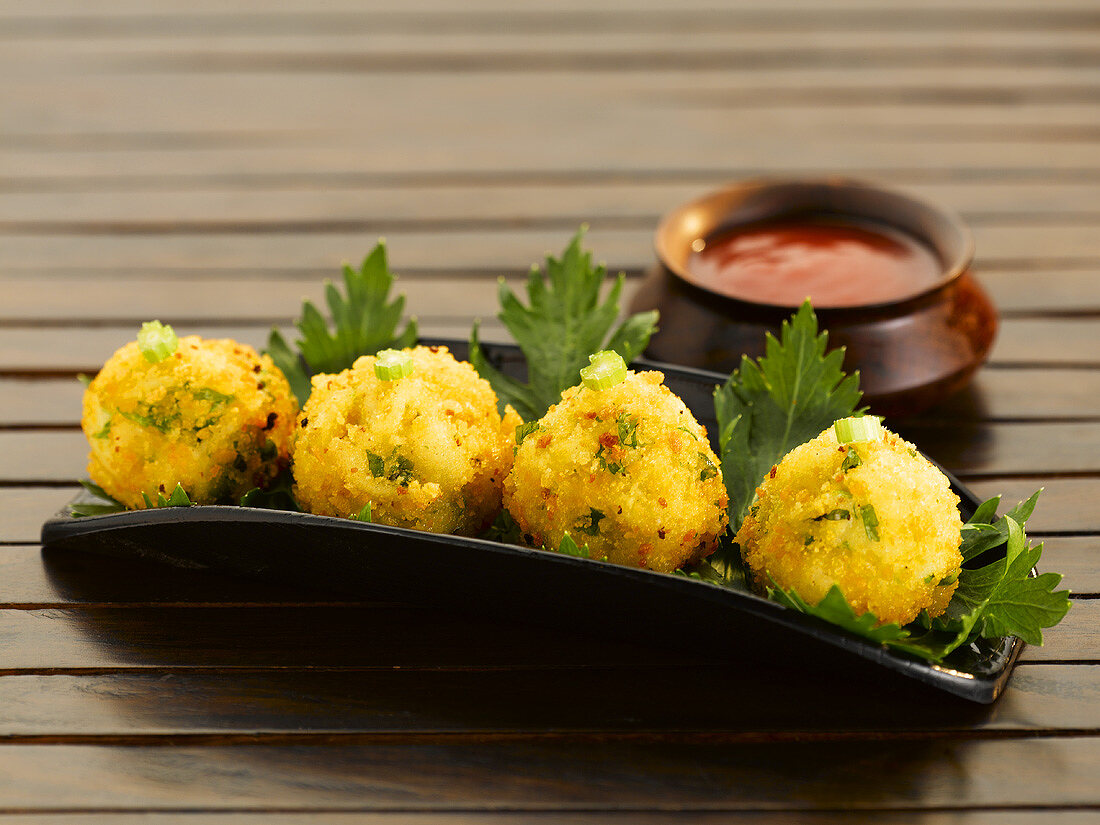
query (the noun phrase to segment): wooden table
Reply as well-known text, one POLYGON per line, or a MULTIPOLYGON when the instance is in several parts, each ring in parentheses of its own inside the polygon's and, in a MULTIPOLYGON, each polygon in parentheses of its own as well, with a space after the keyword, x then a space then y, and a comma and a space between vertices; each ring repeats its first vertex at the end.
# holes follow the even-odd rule
POLYGON ((160 822, 388 822, 666 822, 1087 823, 1100 817, 1100 509, 1100 122, 1096 0, 687 0, 580 0, 518 4, 510 0, 337 0, 248 3, 231 0, 2 0, 0 25, 0 823, 160 822), (496 338, 494 279, 516 278, 588 221, 590 248, 635 282, 651 259, 650 233, 663 210, 724 181, 762 174, 853 174, 934 198, 961 210, 976 234, 979 273, 1004 315, 997 347, 972 388, 905 429, 982 496, 1002 492, 1013 501, 1046 486, 1031 532, 1046 541, 1043 569, 1064 571, 1075 605, 1042 648, 1028 648, 1005 694, 992 708, 800 670, 604 637, 584 625, 550 629, 436 611, 430 605, 366 602, 336 594, 39 548, 39 528, 86 475, 77 373, 91 371, 153 316, 188 332, 234 336, 259 347, 272 323, 285 326, 343 260, 357 261, 382 235, 425 334, 465 337, 476 316, 496 338))

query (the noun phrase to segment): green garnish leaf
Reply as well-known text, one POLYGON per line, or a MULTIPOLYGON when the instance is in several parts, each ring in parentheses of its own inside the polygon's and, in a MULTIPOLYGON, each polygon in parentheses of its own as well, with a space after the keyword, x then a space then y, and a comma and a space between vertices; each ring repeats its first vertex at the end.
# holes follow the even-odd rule
POLYGON ((539 421, 530 421, 520 424, 515 431, 515 442, 517 447, 522 444, 527 437, 539 429, 539 421))
POLYGON ((811 605, 801 598, 794 589, 782 589, 773 581, 768 590, 769 597, 785 606, 816 617, 837 625, 852 633, 877 642, 884 643, 906 639, 912 634, 897 624, 877 625, 877 619, 873 613, 867 612, 857 616, 837 585, 833 585, 822 600, 815 605, 811 605))
POLYGON ((385 472, 385 463, 382 457, 372 452, 368 451, 367 456, 368 469, 372 476, 376 478, 380 478, 384 476, 385 472))
POLYGON ((789 321, 783 323, 779 340, 768 333, 765 356, 755 361, 745 357, 726 383, 715 391, 715 408, 718 422, 722 471, 728 494, 731 530, 736 533, 754 499, 755 490, 769 470, 793 448, 815 437, 837 420, 851 415, 860 399, 858 373, 846 377, 841 368, 844 351, 835 350, 825 355, 828 333, 819 334, 816 317, 808 300, 789 321))
POLYGON ((395 349, 386 349, 378 352, 374 367, 376 377, 384 381, 391 381, 400 379, 411 375, 414 369, 413 359, 409 352, 395 349))
POLYGON ((74 517, 81 517, 101 515, 126 511, 126 506, 112 497, 101 487, 87 478, 79 482, 84 489, 91 495, 101 500, 104 503, 86 502, 80 502, 69 505, 69 512, 74 517))
POLYGON ((600 291, 607 274, 605 265, 593 266, 590 253, 581 250, 581 242, 585 230, 583 226, 573 238, 560 259, 548 255, 544 275, 536 266, 529 272, 526 288, 529 305, 525 306, 502 279, 498 291, 501 310, 498 315, 526 357, 528 382, 524 383, 503 374, 489 363, 480 346, 476 323, 471 333, 469 360, 481 376, 490 382, 498 397, 501 409, 510 403, 525 421, 540 419, 550 406, 559 401, 562 391, 576 384, 579 371, 589 363, 589 355, 600 350, 615 350, 627 365, 643 351, 656 327, 657 312, 637 313, 613 330, 625 277, 622 273, 614 281, 606 299, 600 303, 600 291))
POLYGON ((374 354, 384 348, 403 349, 414 345, 418 337, 416 321, 412 318, 400 334, 396 331, 404 310, 405 298, 401 294, 389 302, 388 297, 396 277, 389 269, 384 242, 380 241, 366 257, 357 271, 346 264, 343 269, 346 298, 331 282, 326 282, 325 295, 332 319, 326 320, 312 302, 304 301, 302 315, 295 323, 302 336, 297 342, 300 353, 294 352, 276 328, 269 335, 267 352, 286 376, 300 404, 304 404, 311 391, 310 376, 319 373, 335 373, 349 368, 359 356, 374 354))
POLYGON ((620 355, 616 351, 604 350, 589 356, 590 365, 579 370, 580 377, 585 387, 591 390, 598 391, 606 390, 619 384, 625 379, 627 372, 625 363, 620 355))
POLYGON ((140 350, 146 361, 150 363, 156 363, 173 354, 178 349, 178 338, 170 325, 163 325, 158 320, 143 323, 137 337, 137 342, 140 350))
POLYGON ((590 553, 587 545, 579 546, 573 539, 569 533, 565 533, 556 552, 565 555, 584 558, 590 558, 590 553))
POLYGON ((257 487, 253 488, 245 493, 240 500, 240 506, 247 507, 295 512, 299 512, 300 508, 293 495, 293 478, 289 469, 285 469, 264 489, 257 487))
POLYGON ((189 507, 194 505, 180 483, 177 483, 171 494, 166 498, 163 493, 158 492, 155 503, 145 492, 142 492, 142 496, 148 509, 171 507, 189 507))
POLYGON ((369 502, 363 506, 357 514, 351 514, 350 519, 368 523, 372 522, 372 504, 369 502))

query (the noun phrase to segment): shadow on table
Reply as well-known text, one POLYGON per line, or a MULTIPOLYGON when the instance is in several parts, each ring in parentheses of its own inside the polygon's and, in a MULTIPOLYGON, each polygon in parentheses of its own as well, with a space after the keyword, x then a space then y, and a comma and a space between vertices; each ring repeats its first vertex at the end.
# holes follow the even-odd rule
POLYGON ((138 717, 156 726, 159 719, 171 729, 192 719, 206 730, 315 730, 368 733, 392 731, 597 732, 614 736, 763 741, 879 732, 920 737, 936 731, 983 727, 993 710, 951 697, 853 659, 845 668, 791 659, 782 650, 748 658, 717 628, 700 628, 691 645, 674 645, 644 637, 609 636, 581 616, 568 626, 546 627, 515 620, 397 602, 351 600, 325 592, 62 550, 44 550, 42 560, 59 599, 74 603, 58 620, 88 643, 88 665, 120 671, 105 682, 128 681, 151 689, 123 693, 138 717))

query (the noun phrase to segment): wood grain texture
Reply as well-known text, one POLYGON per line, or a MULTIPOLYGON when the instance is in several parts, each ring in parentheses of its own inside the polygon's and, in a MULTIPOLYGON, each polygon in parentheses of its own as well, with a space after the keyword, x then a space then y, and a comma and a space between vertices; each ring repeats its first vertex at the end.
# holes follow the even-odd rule
POLYGON ((1098 666, 1020 666, 996 709, 932 697, 918 689, 901 687, 885 696, 871 685, 846 682, 826 673, 813 689, 819 700, 809 702, 811 690, 798 672, 771 667, 747 675, 742 668, 719 664, 667 666, 657 662, 626 667, 531 669, 439 671, 405 670, 234 672, 210 673, 178 671, 0 676, 0 696, 10 711, 0 723, 0 742, 96 742, 103 745, 122 737, 151 744, 170 735, 207 738, 221 734, 261 739, 338 740, 349 744, 371 738, 381 743, 449 733, 451 739, 472 739, 492 734, 534 737, 538 731, 553 730, 556 737, 599 734, 609 739, 699 738, 732 742, 788 737, 830 739, 865 738, 884 728, 917 740, 965 730, 978 737, 1074 734, 1095 735, 1100 725, 1098 666), (691 683, 695 700, 686 706, 653 702, 648 694, 630 687, 640 679, 656 693, 674 695, 691 683))
MULTIPOLYGON (((65 607, 42 609, 0 609, 0 625, 5 643, 4 672, 21 673, 75 669, 248 668, 320 667, 325 668, 523 668, 553 662, 553 668, 615 664, 628 665, 656 656, 672 665, 702 662, 700 651, 654 645, 649 648, 590 631, 564 632, 523 623, 462 616, 456 619, 421 606, 381 605, 330 605, 321 603, 310 606, 193 606, 65 607)), ((1100 601, 1077 599, 1064 622, 1044 635, 1044 646, 1025 648, 1023 659, 1029 662, 1100 663, 1100 601)))
POLYGON ((0 702, 0 821, 7 823, 452 823, 686 822, 1084 825, 1100 812, 1100 632, 1100 356, 1100 157, 1096 0, 685 0, 371 0, 101 0, 9 0, 0 4, 0 702), (424 332, 463 339, 480 315, 489 341, 507 337, 495 316, 497 276, 519 282, 530 263, 562 247, 583 221, 594 253, 635 284, 652 261, 652 227, 670 207, 727 181, 764 174, 868 177, 957 209, 976 234, 976 271, 1003 315, 992 359, 965 392, 899 428, 975 490, 1014 502, 1045 486, 1028 534, 1045 542, 1042 570, 1060 570, 1076 596, 1067 619, 1025 654, 1001 700, 984 708, 854 670, 744 661, 717 628, 724 655, 604 636, 590 627, 548 628, 389 600, 39 547, 39 525, 71 497, 86 462, 76 372, 92 372, 148 318, 262 347, 272 323, 287 329, 301 302, 383 236, 424 332))
POLYGON ((267 746, 246 744, 214 748, 192 747, 0 746, 0 805, 19 810, 134 808, 172 811, 185 793, 189 809, 240 810, 274 809, 427 811, 485 809, 624 812, 657 808, 694 811, 761 810, 783 811, 1012 806, 1027 807, 1063 806, 1094 807, 1100 803, 1092 769, 1100 742, 1090 737, 987 741, 764 743, 746 745, 586 743, 582 749, 568 740, 481 744, 267 746), (999 767, 1023 761, 1034 764, 1027 783, 999 767))

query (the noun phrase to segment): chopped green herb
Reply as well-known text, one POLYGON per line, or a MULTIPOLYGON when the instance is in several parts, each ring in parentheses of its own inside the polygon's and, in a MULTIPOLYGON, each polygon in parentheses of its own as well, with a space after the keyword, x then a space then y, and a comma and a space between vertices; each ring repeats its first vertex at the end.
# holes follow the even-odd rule
POLYGON ((861 465, 862 461, 859 455, 854 448, 849 448, 841 467, 842 471, 845 472, 861 465))
POLYGON ((580 532, 590 536, 595 536, 599 534, 599 524, 605 517, 604 513, 594 508, 590 508, 590 515, 578 525, 576 529, 580 532))
POLYGON ((872 504, 868 504, 860 507, 860 515, 863 522, 866 534, 868 539, 876 542, 880 540, 878 530, 878 521, 876 512, 872 504))
POLYGON ((701 452, 697 454, 703 463, 703 467, 700 472, 699 477, 700 481, 706 481, 718 475, 718 469, 708 456, 701 452))
POLYGON ((620 442, 624 447, 636 448, 639 446, 637 434, 637 428, 639 424, 638 419, 623 412, 619 412, 616 417, 618 436, 620 442))
POLYGON ((407 486, 413 477, 413 464, 409 459, 401 455, 396 455, 386 476, 390 481, 395 481, 402 486, 407 486))
POLYGON ((602 444, 595 455, 600 469, 606 470, 614 474, 625 474, 625 470, 624 465, 620 462, 612 461, 608 461, 607 457, 605 453, 606 449, 602 444))
POLYGON ((471 333, 469 360, 481 376, 490 382, 499 399, 500 409, 510 403, 524 420, 537 420, 560 399, 562 391, 577 384, 578 371, 589 363, 589 355, 600 350, 615 350, 627 365, 642 352, 655 328, 657 312, 637 313, 613 330, 619 311, 619 301, 626 275, 620 274, 614 281, 606 299, 601 303, 600 292, 607 274, 605 265, 593 266, 590 253, 581 250, 584 228, 573 237, 560 260, 548 255, 544 275, 536 265, 529 273, 526 288, 529 305, 524 306, 502 279, 498 291, 501 310, 498 315, 526 357, 527 384, 507 376, 490 364, 480 346, 476 323, 471 333))
POLYGON ((203 401, 207 401, 216 406, 226 405, 235 399, 234 395, 221 393, 209 387, 205 387, 190 391, 192 396, 198 400, 203 401))
POLYGON ((353 514, 350 518, 353 520, 364 522, 372 522, 372 506, 370 501, 361 508, 357 514, 353 514))
POLYGON ((372 476, 379 479, 385 475, 385 463, 382 457, 372 452, 367 451, 367 455, 368 469, 372 476))

